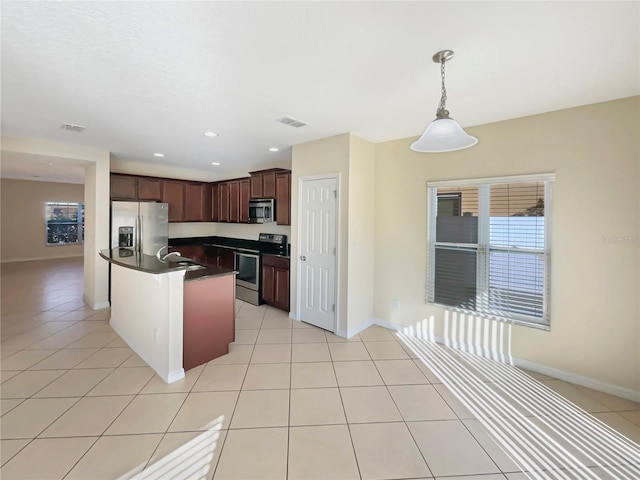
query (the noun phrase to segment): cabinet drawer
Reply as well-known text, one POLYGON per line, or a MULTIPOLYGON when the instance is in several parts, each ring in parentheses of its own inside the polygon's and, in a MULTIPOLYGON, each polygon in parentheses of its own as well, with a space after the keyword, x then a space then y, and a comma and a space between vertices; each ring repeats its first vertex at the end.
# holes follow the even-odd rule
POLYGON ((262 261, 264 266, 270 266, 274 267, 288 270, 290 266, 290 259, 284 257, 268 254, 264 254, 262 261))

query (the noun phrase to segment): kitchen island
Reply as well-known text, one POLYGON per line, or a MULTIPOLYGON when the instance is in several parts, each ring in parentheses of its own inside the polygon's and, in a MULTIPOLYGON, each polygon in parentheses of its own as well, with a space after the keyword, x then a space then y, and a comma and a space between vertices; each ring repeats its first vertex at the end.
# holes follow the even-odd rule
POLYGON ((163 261, 151 255, 139 254, 130 250, 114 248, 100 251, 100 256, 111 263, 111 316, 110 325, 123 340, 168 383, 181 379, 185 371, 228 352, 228 344, 234 341, 235 301, 235 271, 224 267, 205 265, 170 257, 163 261))

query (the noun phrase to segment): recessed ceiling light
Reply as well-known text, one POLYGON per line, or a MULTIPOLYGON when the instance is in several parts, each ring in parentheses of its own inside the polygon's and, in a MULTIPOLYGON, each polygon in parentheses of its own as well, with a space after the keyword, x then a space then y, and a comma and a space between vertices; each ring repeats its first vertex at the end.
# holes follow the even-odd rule
POLYGON ((270 147, 268 150, 268 151, 273 152, 278 152, 279 150, 279 148, 275 147, 270 147))
POLYGON ((204 135, 208 137, 216 137, 219 135, 216 133, 211 131, 208 131, 204 132, 204 135))
POLYGON ((153 156, 156 157, 161 158, 165 156, 163 153, 154 153, 153 156))
POLYGON ((222 164, 219 162, 211 162, 211 165, 215 166, 219 166, 222 164))

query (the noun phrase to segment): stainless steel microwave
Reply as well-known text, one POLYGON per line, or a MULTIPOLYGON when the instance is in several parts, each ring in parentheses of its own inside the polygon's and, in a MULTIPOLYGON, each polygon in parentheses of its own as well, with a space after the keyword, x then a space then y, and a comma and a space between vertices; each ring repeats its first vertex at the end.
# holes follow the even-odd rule
POLYGON ((249 199, 249 223, 253 223, 257 224, 275 222, 275 199, 249 199))

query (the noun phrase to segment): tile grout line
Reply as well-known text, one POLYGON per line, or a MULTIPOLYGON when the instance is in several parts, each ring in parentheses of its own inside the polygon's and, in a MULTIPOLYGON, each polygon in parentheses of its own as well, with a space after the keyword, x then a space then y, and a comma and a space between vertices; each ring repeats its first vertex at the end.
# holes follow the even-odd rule
POLYGON ((345 420, 354 458, 359 477, 362 479, 362 473, 358 458, 356 451, 350 424, 348 420, 341 389, 339 384, 337 372, 335 369, 335 364, 331 350, 329 349, 330 358, 333 360, 331 362, 334 375, 336 378, 336 384, 345 420))
MULTIPOLYGON (((255 342, 252 346, 251 354, 249 358, 243 379, 238 392, 238 396, 234 405, 234 407, 228 422, 227 433, 225 434, 225 438, 219 452, 215 467, 213 469, 211 479, 215 478, 215 475, 220 464, 222 457, 228 438, 231 428, 231 423, 235 415, 236 410, 240 399, 240 395, 242 391, 242 387, 244 384, 255 349, 255 342)), ((243 303, 235 314, 236 317, 238 313, 244 305, 244 301, 243 303)), ((235 316, 234 318, 234 329, 235 327, 235 316)), ((264 320, 262 318, 260 326, 264 320)), ((205 368, 209 363, 208 361, 205 368)), ((202 374, 204 372, 204 368, 202 374)), ((257 336, 256 339, 257 342, 257 336)), ((195 388, 195 382, 194 385, 195 388)))

